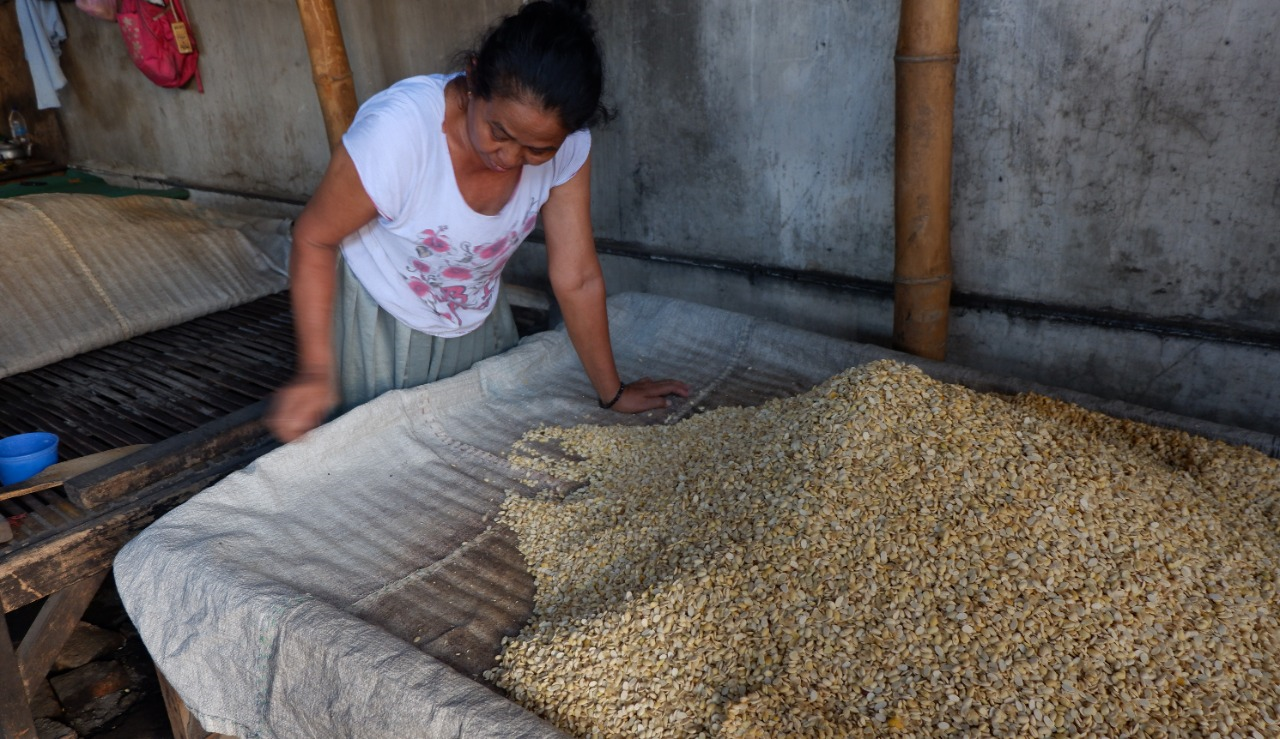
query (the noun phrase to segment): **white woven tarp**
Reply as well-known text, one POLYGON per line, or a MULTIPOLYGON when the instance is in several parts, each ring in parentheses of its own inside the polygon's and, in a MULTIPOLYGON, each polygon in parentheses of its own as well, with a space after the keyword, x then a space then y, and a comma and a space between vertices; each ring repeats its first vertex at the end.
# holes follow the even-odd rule
MULTIPOLYGON (((609 299, 614 344, 623 376, 679 377, 691 383, 695 395, 667 410, 633 417, 600 410, 563 330, 529 337, 514 349, 445 381, 382 396, 227 478, 156 522, 125 548, 116 559, 116 578, 122 598, 156 663, 208 730, 248 737, 525 737, 558 735, 551 727, 488 689, 480 675, 498 654, 502 634, 516 634, 529 614, 533 588, 509 530, 493 522, 506 491, 553 487, 557 482, 508 466, 504 455, 526 430, 545 424, 673 422, 702 408, 749 404, 802 391, 846 367, 886 356, 914 362, 939 379, 989 391, 1050 390, 942 364, 919 361, 880 348, 827 338, 736 314, 658 297, 629 294, 609 299)), ((1263 447, 1276 454, 1275 439, 1067 393, 1050 393, 1113 413, 1263 447)))
POLYGON ((115 198, 84 194, 45 194, 0 199, 0 253, 5 261, 0 276, 0 377, 34 369, 64 358, 237 305, 286 289, 287 222, 279 219, 247 219, 202 208, 185 201, 145 195, 115 198))

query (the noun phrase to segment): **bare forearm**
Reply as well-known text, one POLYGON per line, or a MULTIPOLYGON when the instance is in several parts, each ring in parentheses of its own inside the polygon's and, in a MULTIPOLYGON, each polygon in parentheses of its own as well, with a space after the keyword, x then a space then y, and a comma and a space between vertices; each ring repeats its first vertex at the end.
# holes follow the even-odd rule
POLYGON ((605 286, 602 276, 597 274, 569 285, 552 285, 564 316, 565 324, 570 339, 589 379, 598 396, 607 401, 615 395, 621 383, 615 364, 609 333, 605 300, 605 286))
POLYGON ((337 249, 329 247, 311 244, 296 239, 292 250, 290 267, 291 279, 291 300, 298 353, 297 370, 299 374, 329 374, 333 370, 332 315, 336 286, 337 249))
POLYGON ((689 387, 681 381, 634 378, 623 388, 614 360, 607 317, 605 283, 595 251, 590 219, 590 158, 569 182, 554 188, 542 212, 548 251, 548 269, 553 289, 561 307, 569 337, 598 396, 607 407, 619 412, 636 413, 669 406, 668 395, 688 396, 689 387))
POLYGON ((297 370, 294 378, 274 395, 267 417, 267 426, 282 441, 292 441, 319 425, 339 401, 332 331, 339 247, 344 238, 377 216, 377 210, 363 187, 353 162, 343 146, 339 144, 316 192, 295 223, 290 261, 291 293, 297 350, 297 370))

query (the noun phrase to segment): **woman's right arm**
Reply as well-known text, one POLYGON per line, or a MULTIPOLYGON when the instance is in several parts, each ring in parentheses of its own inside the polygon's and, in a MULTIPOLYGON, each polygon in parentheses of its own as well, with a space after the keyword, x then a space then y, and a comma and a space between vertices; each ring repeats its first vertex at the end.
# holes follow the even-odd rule
POLYGON ((294 225, 290 264, 290 288, 297 347, 297 363, 295 375, 289 383, 275 393, 266 418, 267 427, 280 440, 289 442, 321 424, 339 400, 332 337, 332 315, 336 289, 336 271, 339 246, 344 238, 377 216, 377 209, 362 184, 352 159, 343 146, 339 144, 318 187, 294 225))

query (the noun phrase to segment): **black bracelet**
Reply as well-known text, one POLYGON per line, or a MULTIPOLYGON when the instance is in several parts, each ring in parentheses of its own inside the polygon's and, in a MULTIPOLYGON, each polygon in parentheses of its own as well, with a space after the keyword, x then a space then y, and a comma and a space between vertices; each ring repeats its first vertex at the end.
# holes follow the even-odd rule
POLYGON ((598 399, 600 407, 603 409, 608 409, 614 406, 622 396, 627 385, 624 381, 619 388, 613 399, 606 403, 602 400, 598 399))

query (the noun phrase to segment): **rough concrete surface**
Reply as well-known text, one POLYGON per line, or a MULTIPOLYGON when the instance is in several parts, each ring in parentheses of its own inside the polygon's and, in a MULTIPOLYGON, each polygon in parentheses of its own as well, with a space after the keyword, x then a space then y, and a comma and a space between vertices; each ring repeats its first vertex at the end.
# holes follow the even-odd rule
MULTIPOLYGON (((1272 0, 1163 0, 1139 5, 1087 0, 1062 6, 995 0, 961 4, 952 209, 955 289, 969 294, 1147 318, 1208 322, 1265 334, 1265 345, 1244 350, 1212 339, 1192 352, 1167 340, 1159 363, 1150 359, 1152 337, 1133 331, 1082 326, 1052 331, 1013 315, 959 318, 950 345, 952 356, 983 367, 1012 365, 1032 379, 1051 383, 1068 374, 1088 392, 1137 393, 1135 403, 1158 397, 1179 411, 1274 425, 1280 400, 1252 386, 1274 386, 1280 341, 1280 76, 1272 57, 1280 37, 1280 5, 1272 0)), ((897 3, 656 0, 652 3, 597 3, 595 7, 617 121, 595 133, 593 190, 596 233, 638 249, 891 282, 893 266, 893 135, 897 3)), ((116 28, 64 7, 71 37, 63 54, 70 84, 60 116, 74 161, 107 170, 166 177, 201 187, 303 201, 324 171, 327 147, 294 2, 265 0, 254 3, 192 3, 190 14, 201 49, 206 93, 156 89, 127 61, 116 28)), ((471 45, 479 29, 519 2, 373 0, 338 5, 360 99, 404 75, 448 69, 452 52, 471 45)), ((839 296, 816 284, 766 285, 635 261, 611 267, 612 281, 753 313, 765 306, 777 320, 842 336, 889 336, 891 311, 838 308, 839 296)))

